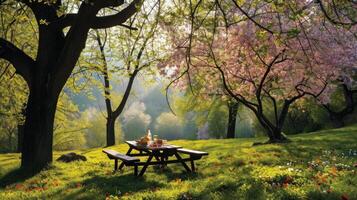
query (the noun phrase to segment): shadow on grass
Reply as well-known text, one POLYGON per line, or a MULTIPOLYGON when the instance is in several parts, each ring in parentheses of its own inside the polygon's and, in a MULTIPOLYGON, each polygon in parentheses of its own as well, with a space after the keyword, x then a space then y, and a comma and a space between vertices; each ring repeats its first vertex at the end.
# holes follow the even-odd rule
POLYGON ((3 176, 0 179, 0 189, 5 188, 6 186, 14 184, 14 183, 23 182, 28 179, 34 176, 39 173, 39 170, 31 169, 32 170, 26 169, 18 168, 7 173, 3 176))
POLYGON ((53 196, 61 196, 61 199, 105 199, 106 196, 111 195, 115 196, 124 194, 129 193, 134 193, 139 192, 145 190, 156 190, 157 188, 164 187, 164 184, 158 181, 150 180, 145 179, 145 177, 136 177, 131 174, 122 175, 118 173, 118 175, 107 177, 109 176, 95 176, 82 182, 84 187, 75 192, 68 194, 62 192, 64 191, 59 191, 53 196))
POLYGON ((180 179, 184 181, 187 180, 191 180, 198 179, 200 176, 198 172, 190 172, 182 171, 180 172, 166 172, 163 174, 167 177, 168 181, 177 180, 175 179, 180 179))
POLYGON ((335 192, 323 193, 320 191, 311 191, 307 193, 307 197, 308 199, 321 200, 334 200, 345 199, 349 199, 348 197, 344 195, 338 192, 335 192), (344 196, 346 197, 344 198, 343 198, 344 196))
POLYGON ((349 149, 354 149, 357 147, 356 145, 357 135, 352 132, 348 131, 341 129, 343 130, 336 130, 321 132, 315 134, 311 134, 301 135, 294 137, 292 137, 292 142, 288 145, 280 145, 287 153, 289 155, 293 158, 303 160, 308 160, 314 157, 318 157, 322 155, 323 151, 328 150, 334 152, 340 152, 345 151, 349 149), (325 133, 329 133, 329 135, 325 137, 325 133))

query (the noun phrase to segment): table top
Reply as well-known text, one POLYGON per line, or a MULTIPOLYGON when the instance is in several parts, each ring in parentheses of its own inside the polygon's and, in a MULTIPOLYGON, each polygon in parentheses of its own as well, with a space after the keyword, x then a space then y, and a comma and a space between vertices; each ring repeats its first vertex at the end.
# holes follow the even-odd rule
POLYGON ((150 150, 170 150, 182 148, 183 147, 175 145, 167 144, 157 147, 148 146, 140 145, 135 141, 126 141, 127 144, 135 148, 135 149, 150 150))

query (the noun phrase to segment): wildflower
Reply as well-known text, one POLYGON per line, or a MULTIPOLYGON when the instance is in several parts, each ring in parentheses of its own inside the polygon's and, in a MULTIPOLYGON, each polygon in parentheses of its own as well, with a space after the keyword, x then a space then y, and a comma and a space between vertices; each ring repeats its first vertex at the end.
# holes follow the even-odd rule
POLYGON ((290 176, 286 176, 284 182, 284 184, 288 184, 292 182, 293 180, 294 179, 290 176))
POLYGON ((341 196, 341 200, 349 200, 348 196, 344 194, 344 195, 341 196))
POLYGON ((23 188, 23 185, 21 184, 16 184, 15 189, 19 190, 23 188))
POLYGON ((332 167, 330 171, 330 174, 333 176, 337 176, 337 168, 336 167, 332 167))

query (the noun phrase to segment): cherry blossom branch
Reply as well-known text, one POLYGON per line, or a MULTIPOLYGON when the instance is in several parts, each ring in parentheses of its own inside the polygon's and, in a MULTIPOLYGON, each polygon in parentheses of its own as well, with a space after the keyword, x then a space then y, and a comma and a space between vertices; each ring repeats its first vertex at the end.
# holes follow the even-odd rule
POLYGON ((250 16, 241 6, 240 7, 236 0, 232 0, 232 1, 234 4, 240 11, 241 12, 251 21, 257 26, 262 29, 266 31, 271 34, 274 34, 274 32, 261 24, 262 23, 257 22, 254 18, 254 16, 250 16))
MULTIPOLYGON (((322 12, 327 19, 332 23, 336 25, 345 25, 349 26, 352 25, 356 25, 357 23, 357 21, 354 20, 349 17, 348 17, 351 22, 343 22, 340 20, 338 21, 332 18, 328 13, 322 1, 320 0, 315 0, 315 1, 319 6, 322 12)), ((336 5, 332 7, 334 7, 334 9, 334 11, 337 16, 339 16, 337 10, 335 10, 336 9, 336 5)), ((356 4, 354 3, 356 2, 351 1, 348 2, 356 4)))

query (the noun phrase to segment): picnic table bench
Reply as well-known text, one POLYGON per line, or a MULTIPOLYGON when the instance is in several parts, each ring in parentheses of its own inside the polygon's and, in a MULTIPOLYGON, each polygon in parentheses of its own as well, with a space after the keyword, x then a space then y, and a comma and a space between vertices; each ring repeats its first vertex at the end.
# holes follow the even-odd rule
POLYGON ((205 156, 209 154, 206 152, 199 151, 187 149, 181 148, 183 149, 178 149, 179 154, 180 153, 187 154, 190 156, 191 169, 194 173, 195 169, 194 160, 198 160, 202 158, 202 156, 205 156))
POLYGON ((196 172, 194 161, 200 159, 205 156, 209 153, 200 151, 185 149, 180 146, 172 145, 163 145, 159 147, 144 146, 140 145, 135 141, 125 141, 129 145, 129 149, 126 154, 122 154, 118 152, 113 150, 108 150, 106 149, 102 151, 107 155, 109 159, 114 159, 115 163, 114 167, 114 171, 120 170, 125 166, 134 166, 134 176, 142 176, 146 170, 149 165, 155 165, 159 166, 164 167, 168 164, 179 163, 189 172, 196 172), (134 156, 138 156, 149 157, 146 161, 140 163, 140 159, 134 156), (185 154, 190 156, 187 158, 182 158, 179 154, 185 154), (143 166, 139 174, 138 173, 138 166, 143 166), (118 168, 118 160, 121 160, 122 162, 118 168), (191 168, 185 163, 190 161, 191 168), (140 153, 132 153, 132 149, 137 151, 140 153), (154 157, 157 161, 151 161, 154 157), (168 159, 174 157, 177 159, 168 159))
POLYGON ((133 166, 134 166, 134 175, 136 176, 138 172, 138 167, 136 163, 140 161, 140 159, 135 157, 128 156, 124 154, 121 154, 116 151, 112 150, 103 150, 103 153, 107 154, 108 158, 110 159, 114 159, 114 170, 115 172, 118 168, 118 160, 121 160, 124 165, 133 166))

